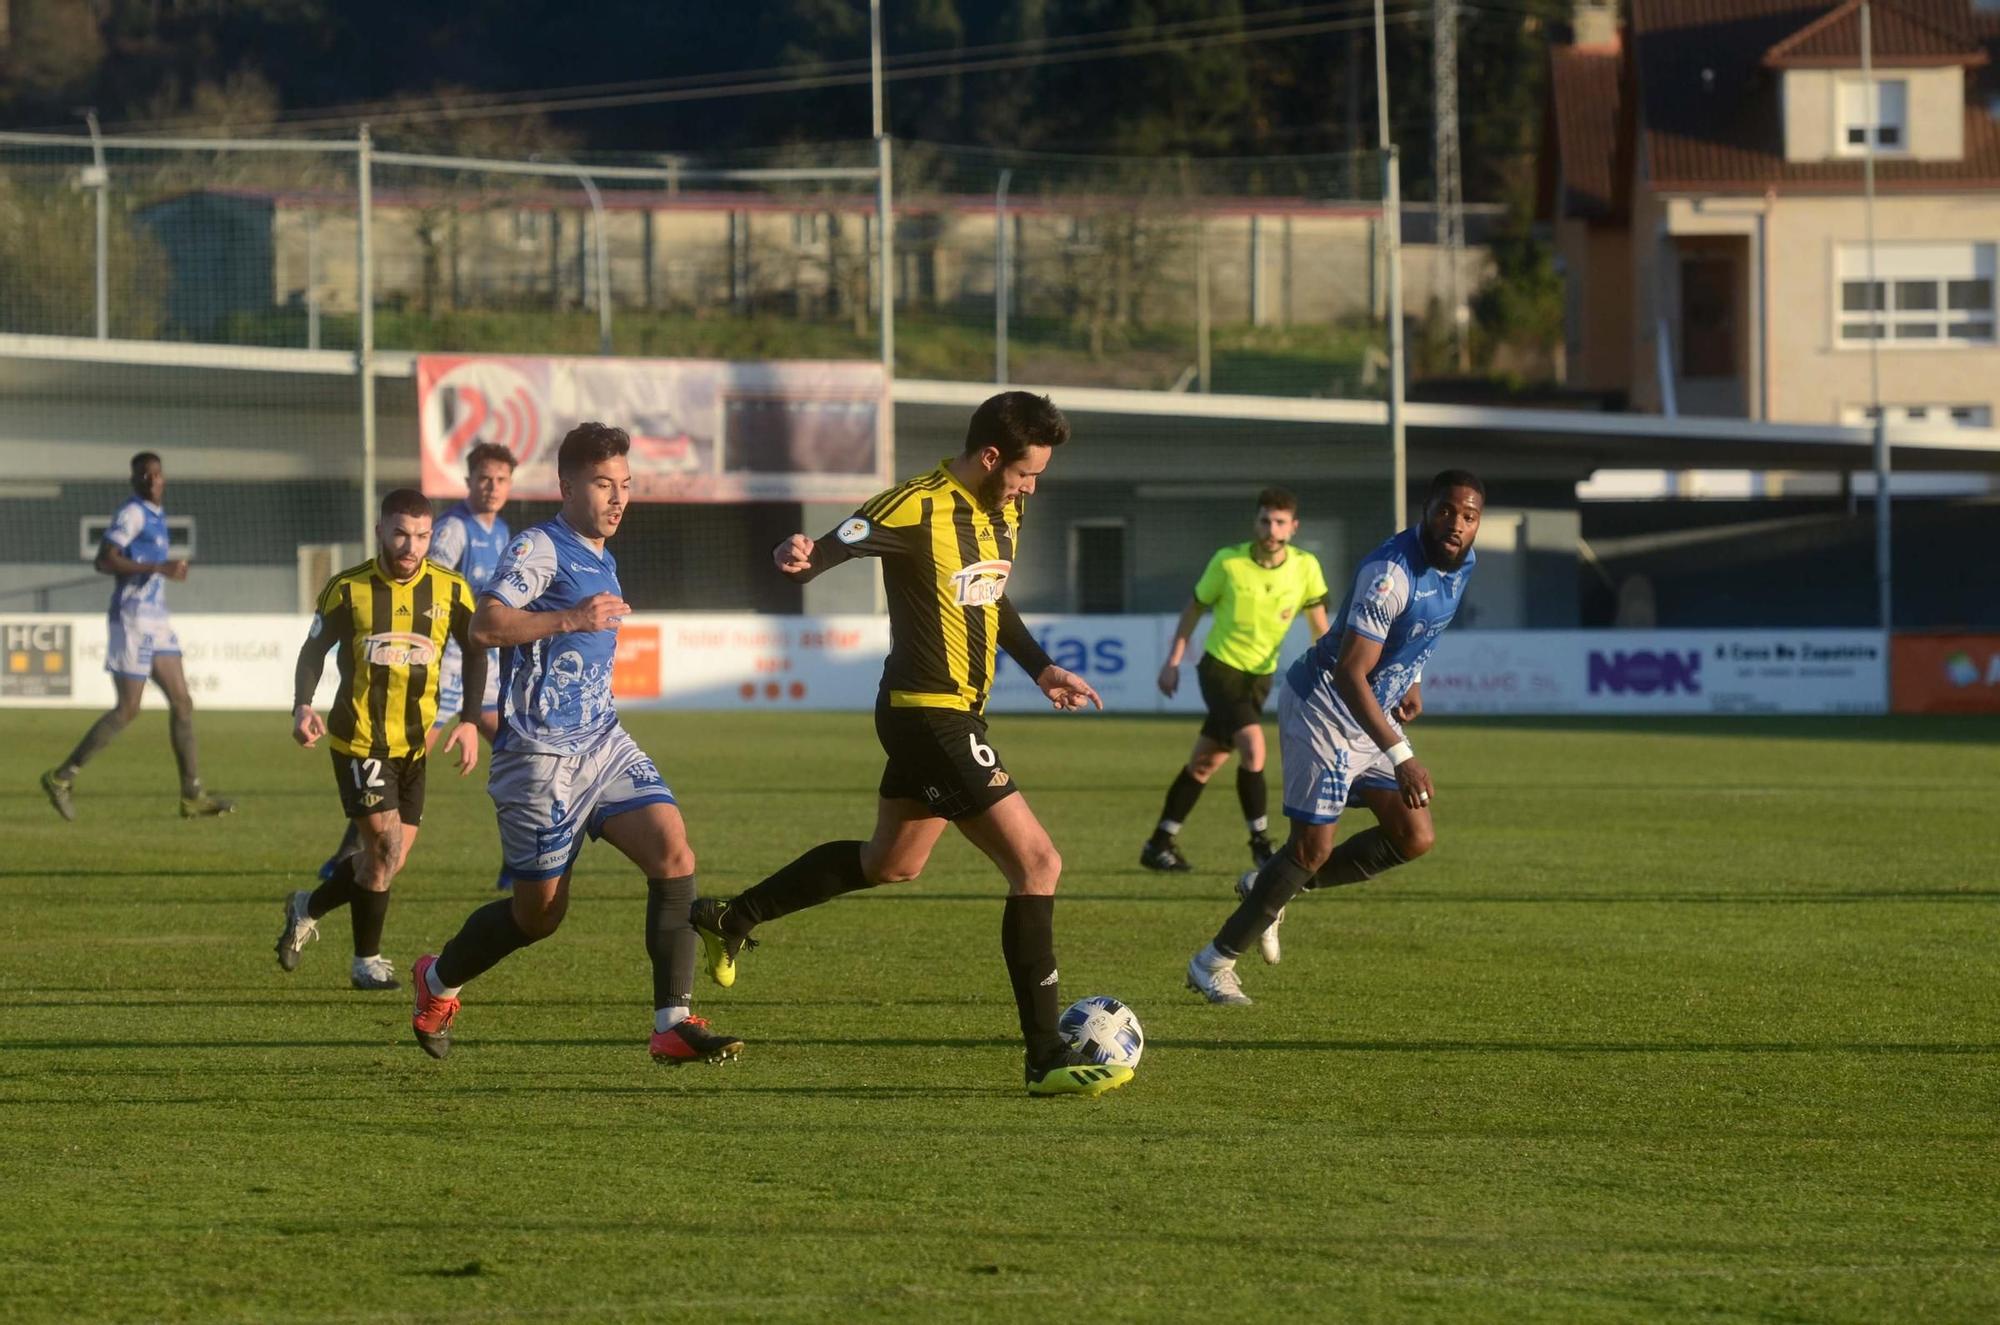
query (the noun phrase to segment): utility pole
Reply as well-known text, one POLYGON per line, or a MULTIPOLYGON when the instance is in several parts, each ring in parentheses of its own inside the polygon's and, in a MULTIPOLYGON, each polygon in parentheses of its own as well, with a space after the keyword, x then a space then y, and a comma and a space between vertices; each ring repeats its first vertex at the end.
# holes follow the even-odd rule
POLYGON ((1402 307, 1400 161, 1390 139, 1389 96, 1386 57, 1384 0, 1375 0, 1374 17, 1377 111, 1379 156, 1383 172, 1383 213, 1386 256, 1387 336, 1390 362, 1387 407, 1392 453, 1392 531, 1400 530, 1405 523, 1408 485, 1406 435, 1404 416, 1405 365, 1402 307))

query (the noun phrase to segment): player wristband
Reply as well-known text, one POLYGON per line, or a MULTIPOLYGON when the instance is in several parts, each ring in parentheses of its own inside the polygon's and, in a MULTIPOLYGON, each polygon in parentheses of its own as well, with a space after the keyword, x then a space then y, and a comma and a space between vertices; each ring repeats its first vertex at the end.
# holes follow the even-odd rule
POLYGON ((1405 740, 1397 743, 1385 751, 1396 767, 1414 758, 1413 750, 1409 742, 1405 740))

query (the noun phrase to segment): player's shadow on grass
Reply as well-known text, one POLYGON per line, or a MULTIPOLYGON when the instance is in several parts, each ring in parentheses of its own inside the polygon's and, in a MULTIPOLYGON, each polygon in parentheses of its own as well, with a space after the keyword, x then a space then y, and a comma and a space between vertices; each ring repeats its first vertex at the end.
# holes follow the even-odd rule
POLYGON ((1583 735, 1747 738, 1889 742, 1961 745, 1990 745, 2000 741, 2000 718, 1991 715, 1883 716, 1801 716, 1761 715, 1632 717, 1484 717, 1435 715, 1424 718, 1425 727, 1449 728, 1456 732, 1489 731, 1571 733, 1583 735))
POLYGON ((1760 1042, 1713 1042, 1631 1041, 1619 1042, 1452 1040, 1195 1040, 1148 1037, 1147 1049, 1241 1052, 1547 1054, 1566 1056, 1717 1054, 1945 1056, 1992 1055, 2000 1052, 2000 1043, 1820 1042, 1786 1041, 1760 1042))

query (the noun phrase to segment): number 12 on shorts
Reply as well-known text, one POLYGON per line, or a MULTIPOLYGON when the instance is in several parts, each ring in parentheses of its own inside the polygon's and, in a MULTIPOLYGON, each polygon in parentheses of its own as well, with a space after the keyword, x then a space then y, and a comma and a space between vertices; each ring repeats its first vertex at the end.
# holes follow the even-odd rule
POLYGON ((351 761, 350 770, 357 789, 379 788, 385 785, 381 775, 383 762, 377 758, 362 758, 351 761))

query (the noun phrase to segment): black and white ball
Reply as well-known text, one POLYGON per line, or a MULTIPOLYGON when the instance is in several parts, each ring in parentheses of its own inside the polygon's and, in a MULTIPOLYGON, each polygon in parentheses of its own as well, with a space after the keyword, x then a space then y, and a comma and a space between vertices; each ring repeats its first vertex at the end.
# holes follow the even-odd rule
POLYGON ((1058 1029, 1064 1041, 1095 1063, 1136 1068, 1143 1054, 1144 1036, 1139 1021, 1130 1008, 1115 998, 1099 995, 1079 999, 1059 1017, 1058 1029))

